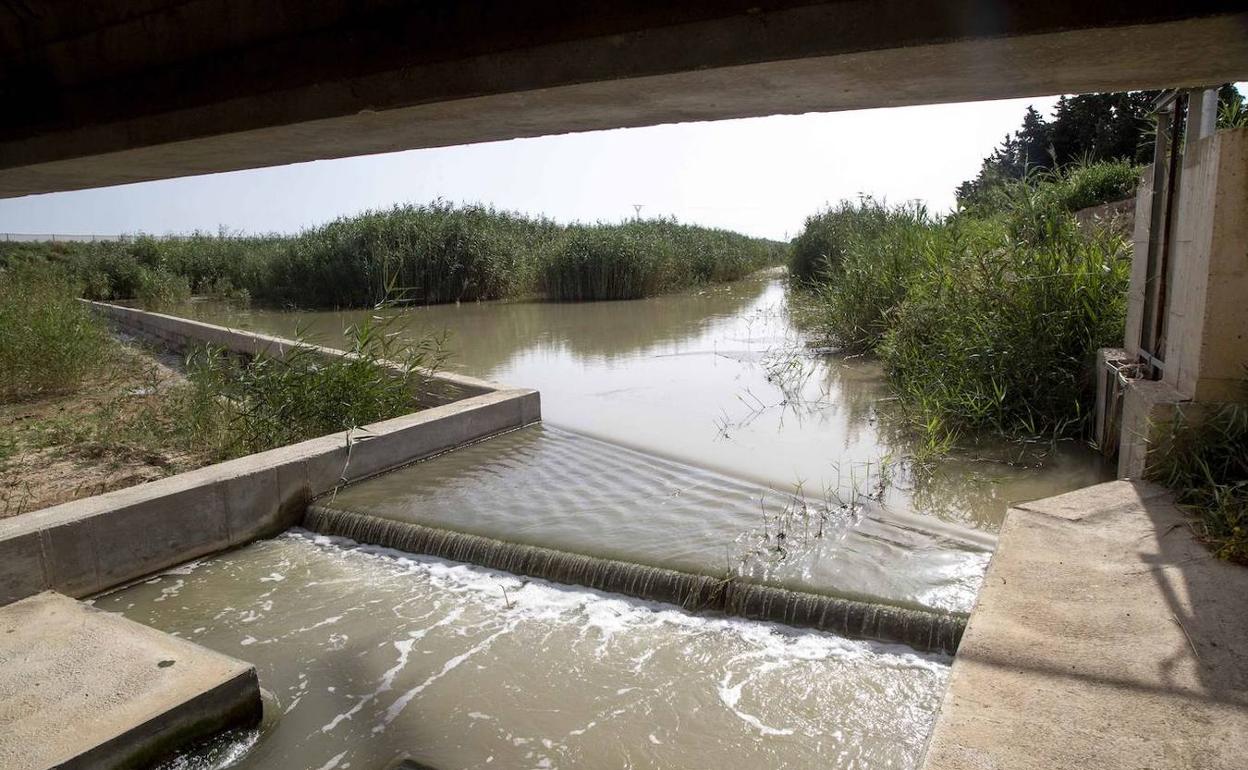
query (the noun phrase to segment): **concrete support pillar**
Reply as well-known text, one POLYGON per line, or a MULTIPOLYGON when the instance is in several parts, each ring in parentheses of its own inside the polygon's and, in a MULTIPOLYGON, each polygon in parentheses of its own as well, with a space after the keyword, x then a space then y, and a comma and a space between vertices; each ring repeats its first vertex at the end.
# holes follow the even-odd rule
MULTIPOLYGON (((1123 411, 1119 459, 1119 476, 1139 478, 1178 404, 1206 405, 1248 399, 1244 383, 1248 368, 1248 129, 1225 130, 1187 144, 1177 193, 1166 309, 1166 342, 1164 372, 1160 381, 1129 381, 1122 396, 1123 411)), ((1136 256, 1131 279, 1124 362, 1133 362, 1138 354, 1145 289, 1146 269, 1142 255, 1147 253, 1152 178, 1146 173, 1138 192, 1135 239, 1136 256)))

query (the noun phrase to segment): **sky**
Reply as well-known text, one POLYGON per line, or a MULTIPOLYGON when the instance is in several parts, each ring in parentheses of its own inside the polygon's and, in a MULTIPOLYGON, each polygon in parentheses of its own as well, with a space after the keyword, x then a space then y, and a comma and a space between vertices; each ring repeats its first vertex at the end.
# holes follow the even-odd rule
POLYGON ((953 208, 955 186, 976 174, 983 158, 1020 123, 1027 104, 1049 115, 1057 97, 1037 98, 677 124, 562 135, 315 162, 82 191, 0 200, 0 233, 113 234, 144 232, 158 235, 199 230, 289 234, 346 215, 400 203, 424 203, 438 198, 458 203, 478 202, 567 222, 614 222, 633 217, 639 203, 642 217, 673 216, 683 222, 722 227, 758 236, 785 239, 799 232, 805 217, 838 200, 868 194, 896 203, 919 199, 936 212, 953 208))

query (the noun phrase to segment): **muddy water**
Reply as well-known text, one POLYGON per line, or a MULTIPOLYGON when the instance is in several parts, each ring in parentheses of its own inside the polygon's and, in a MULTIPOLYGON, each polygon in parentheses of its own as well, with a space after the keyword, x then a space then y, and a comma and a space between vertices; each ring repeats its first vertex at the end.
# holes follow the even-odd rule
POLYGON ((947 678, 947 660, 910 651, 760 623, 692 616, 677 610, 428 559, 419 559, 294 532, 168 573, 100 598, 96 605, 254 663, 272 698, 265 727, 182 757, 173 768, 382 768, 405 755, 439 768, 904 768, 916 765, 947 678))
POLYGON ((545 424, 520 430, 354 485, 319 503, 322 507, 409 522, 506 541, 716 577, 732 576, 773 586, 908 607, 970 612, 991 552, 986 543, 963 539, 959 528, 898 526, 893 520, 872 518, 867 506, 846 501, 808 499, 804 503, 765 487, 614 445, 545 424))
MULTIPOLYGON (((801 484, 808 497, 873 493, 885 511, 934 517, 992 531, 998 526, 1009 502, 1047 496, 1105 480, 1105 472, 1091 451, 1073 444, 1025 449, 1014 446, 987 446, 953 456, 928 473, 915 474, 893 461, 914 449, 889 424, 890 393, 878 363, 812 352, 789 316, 784 278, 774 272, 731 284, 646 300, 590 303, 489 303, 424 307, 409 311, 411 333, 447 330, 453 368, 484 378, 541 390, 545 422, 782 490, 801 484)), ((291 312, 233 308, 217 303, 193 303, 178 310, 181 314, 241 328, 290 335, 301 329, 321 343, 333 345, 348 324, 365 316, 364 312, 291 312)))
MULTIPOLYGON (((342 491, 332 505, 498 537, 707 573, 730 571, 756 581, 945 609, 969 610, 982 575, 992 537, 1009 501, 1049 495, 1102 480, 1093 455, 1072 445, 1024 452, 1017 447, 983 447, 946 460, 931 473, 915 474, 899 459, 912 449, 888 424, 888 388, 876 363, 813 352, 790 320, 782 277, 774 274, 720 287, 648 300, 586 304, 494 303, 409 310, 412 333, 448 330, 455 368, 477 376, 541 390, 545 423, 342 491), (775 558, 778 526, 787 527, 785 557, 775 558), (796 499, 813 512, 782 520, 796 499)), ((750 768, 915 767, 948 677, 947 660, 907 650, 753 622, 688 615, 678 609, 290 532, 103 597, 98 605, 255 663, 275 702, 264 729, 191 753, 175 766, 373 770, 408 754, 435 767, 750 768)), ((290 335, 300 329, 327 345, 363 313, 279 312, 194 302, 182 314, 237 327, 290 335)))

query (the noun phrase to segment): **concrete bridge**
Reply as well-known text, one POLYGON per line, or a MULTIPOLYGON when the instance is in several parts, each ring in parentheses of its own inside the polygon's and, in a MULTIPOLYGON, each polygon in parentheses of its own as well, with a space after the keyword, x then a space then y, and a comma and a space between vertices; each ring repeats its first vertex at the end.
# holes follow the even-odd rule
POLYGON ((1194 86, 1231 81, 1248 74, 1248 9, 1241 0, 1108 0, 940 0, 742 0, 671 3, 658 0, 590 0, 574 3, 533 0, 324 0, 128 0, 84 6, 72 0, 45 0, 0 5, 0 98, 6 117, 0 127, 0 198, 389 151, 568 132, 684 121, 1126 89, 1194 86))
MULTIPOLYGON (((324 0, 126 0, 87 6, 71 0, 13 1, 0 5, 0 198, 380 152, 667 122, 1140 88, 1185 88, 1248 79, 1248 6, 1241 0, 1078 0, 873 0, 716 2, 475 0, 324 0)), ((928 758, 928 767, 1233 767, 1242 759, 1248 704, 1243 701, 1248 620, 1241 606, 1248 574, 1204 557, 1163 492, 1132 481, 1013 510, 962 648, 928 758)), ((1165 375, 1124 395, 1137 434, 1166 405, 1214 394, 1236 362, 1248 360, 1248 236, 1248 129, 1210 137, 1191 132, 1191 174, 1181 191, 1169 265, 1178 280, 1166 307, 1151 310, 1170 318, 1165 375)), ((1133 329, 1138 330, 1149 275, 1132 278, 1133 329)), ((1128 435, 1125 471, 1137 470, 1148 441, 1128 435)), ((1137 253, 1158 239, 1143 216, 1137 227, 1137 253)))

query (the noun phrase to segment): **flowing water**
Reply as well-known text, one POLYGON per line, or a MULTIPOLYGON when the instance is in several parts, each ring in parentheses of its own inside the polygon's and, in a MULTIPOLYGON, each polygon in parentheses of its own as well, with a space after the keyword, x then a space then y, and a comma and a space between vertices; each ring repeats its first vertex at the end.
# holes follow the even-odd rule
MULTIPOLYGON (((1075 446, 986 446, 951 457, 919 474, 902 459, 914 449, 891 425, 888 386, 877 363, 813 350, 790 320, 782 277, 772 273, 724 286, 646 300, 581 304, 502 302, 412 309, 408 333, 447 330, 456 370, 541 391, 544 423, 367 481, 319 503, 309 525, 331 519, 375 522, 346 531, 439 528, 484 553, 502 541, 722 579, 938 611, 966 612, 973 602, 1007 503, 1054 494, 1104 479, 1093 453, 1075 446)), ((298 531, 185 567, 100 598, 97 605, 255 663, 272 698, 264 727, 189 753, 173 767, 381 768, 407 755, 436 768, 486 767, 697 768, 915 767, 948 677, 947 658, 899 647, 681 609, 298 531)), ((330 343, 365 312, 282 312, 197 301, 178 310, 191 318, 330 343)), ((409 531, 398 543, 426 542, 409 531)))
POLYGON ((404 755, 438 768, 909 768, 917 761, 948 676, 948 658, 764 623, 691 615, 675 609, 441 561, 336 542, 297 531, 174 571, 97 599, 95 605, 254 663, 270 697, 268 718, 260 731, 233 736, 178 760, 169 769, 202 770, 213 768, 381 770, 404 755))
MULTIPOLYGON (((882 508, 894 514, 918 514, 995 532, 1009 502, 1043 497, 1103 481, 1106 474, 1091 451, 1072 443, 1051 447, 988 446, 947 459, 930 472, 913 474, 891 462, 883 463, 893 471, 880 477, 881 462, 908 455, 913 448, 886 420, 891 393, 877 362, 811 351, 790 317, 783 277, 772 272, 734 283, 644 300, 584 303, 497 302, 422 307, 408 310, 411 334, 448 331, 449 367, 473 376, 541 391, 545 423, 787 492, 800 483, 808 497, 821 498, 833 491, 843 499, 860 491, 876 492, 882 508)), ((332 347, 347 326, 370 312, 307 312, 238 308, 216 302, 195 302, 177 309, 178 314, 238 328, 292 336, 298 333, 332 347)))

